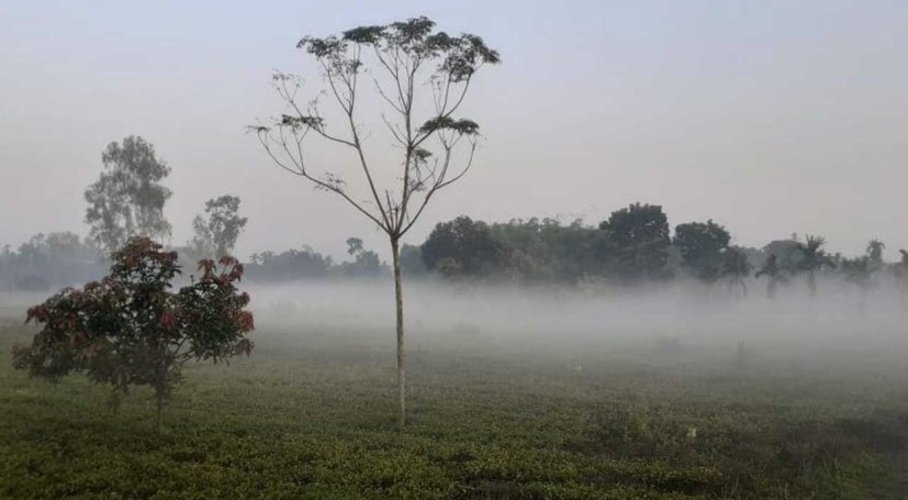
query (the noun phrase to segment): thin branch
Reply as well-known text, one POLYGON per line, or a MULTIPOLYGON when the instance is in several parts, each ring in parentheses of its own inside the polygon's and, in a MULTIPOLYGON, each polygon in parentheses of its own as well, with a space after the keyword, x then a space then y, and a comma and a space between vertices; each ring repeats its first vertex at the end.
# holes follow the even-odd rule
POLYGON ((282 145, 286 153, 293 163, 295 167, 290 167, 276 155, 274 153, 266 140, 261 137, 266 132, 259 132, 259 140, 269 157, 281 168, 292 174, 302 177, 322 188, 335 193, 339 195, 384 230, 389 232, 389 227, 375 216, 354 200, 342 189, 336 186, 323 181, 307 173, 301 162, 298 162, 289 151, 289 147, 284 142, 282 145))
POLYGON ((449 180, 445 180, 450 163, 451 151, 451 147, 445 147, 446 152, 445 159, 441 172, 435 181, 433 185, 427 192, 418 209, 409 221, 400 232, 401 237, 407 232, 419 218, 431 198, 437 191, 454 183, 462 178, 470 169, 472 165, 477 144, 476 141, 472 141, 471 146, 470 153, 466 164, 462 171, 449 180))

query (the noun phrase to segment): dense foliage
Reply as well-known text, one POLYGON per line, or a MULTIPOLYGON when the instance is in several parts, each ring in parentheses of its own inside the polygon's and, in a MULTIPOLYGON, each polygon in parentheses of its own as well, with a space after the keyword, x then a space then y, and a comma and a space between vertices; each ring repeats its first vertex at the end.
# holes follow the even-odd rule
POLYGON ((613 212, 608 220, 601 223, 600 228, 603 232, 612 261, 611 266, 615 273, 622 281, 635 283, 643 281, 665 278, 665 267, 668 261, 668 249, 671 243, 670 230, 667 218, 660 206, 636 203, 627 208, 613 212))
POLYGON ((675 230, 674 244, 679 250, 682 260, 683 266, 696 278, 710 284, 716 282, 722 275, 724 259, 724 254, 728 248, 731 238, 730 234, 724 227, 710 220, 705 223, 693 222, 678 225, 675 230))
POLYGON ((469 279, 478 282, 554 283, 571 286, 598 279, 612 287, 667 283, 671 280, 693 279, 709 287, 721 282, 737 297, 747 296, 749 282, 765 279, 767 296, 773 299, 784 284, 804 283, 811 296, 817 295, 817 281, 820 276, 854 286, 865 293, 888 279, 898 290, 908 290, 908 253, 902 250, 902 262, 889 264, 882 258, 883 242, 871 239, 865 254, 850 258, 826 252, 824 238, 812 235, 772 241, 761 248, 750 248, 732 244, 732 235, 725 227, 711 220, 678 224, 671 239, 667 218, 659 206, 637 204, 617 211, 595 228, 578 220, 565 225, 554 219, 532 219, 488 224, 465 217, 438 224, 422 245, 411 250, 412 255, 420 252, 425 269, 419 269, 413 275, 433 274, 442 278, 469 279))
POLYGON ((245 308, 249 301, 248 295, 238 292, 234 283, 242 277, 243 268, 233 258, 223 257, 219 266, 210 260, 201 262, 201 274, 198 280, 174 293, 170 291, 172 281, 180 272, 176 253, 163 251, 160 245, 145 238, 133 238, 114 255, 110 274, 99 282, 88 283, 83 289, 66 288, 28 311, 28 321, 41 325, 30 346, 17 346, 14 351, 14 365, 35 376, 55 381, 73 372, 85 373, 95 383, 111 385, 115 395, 128 392, 130 386, 147 385, 154 389, 159 411, 179 379, 182 365, 190 360, 210 360, 215 362, 238 354, 251 352, 252 344, 247 335, 253 328, 253 317, 245 308))
POLYGON ((426 268, 435 269, 447 276, 454 276, 463 274, 473 276, 486 276, 501 266, 500 262, 503 257, 501 245, 492 237, 490 229, 485 223, 479 222, 474 223, 469 217, 462 216, 448 222, 438 224, 422 246, 422 258, 426 268))

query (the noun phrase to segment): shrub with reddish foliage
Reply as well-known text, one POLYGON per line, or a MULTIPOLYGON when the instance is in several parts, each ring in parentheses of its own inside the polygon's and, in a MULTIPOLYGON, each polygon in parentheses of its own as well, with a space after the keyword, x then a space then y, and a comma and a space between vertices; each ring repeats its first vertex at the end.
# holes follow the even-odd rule
POLYGON ((253 345, 246 335, 254 329, 253 315, 245 309, 250 297, 238 291, 235 285, 242 277, 244 267, 231 257, 223 257, 217 262, 206 260, 200 262, 201 275, 198 280, 174 293, 171 283, 180 272, 176 253, 163 251, 161 246, 146 238, 132 238, 122 250, 114 253, 110 275, 100 281, 86 284, 82 290, 66 288, 28 311, 27 321, 42 325, 41 331, 35 335, 31 346, 18 346, 13 350, 14 367, 28 370, 32 375, 54 381, 73 372, 85 373, 93 382, 112 385, 115 396, 127 393, 130 386, 147 385, 155 391, 160 426, 162 406, 179 380, 182 365, 191 360, 211 360, 215 362, 240 354, 250 355, 253 345))

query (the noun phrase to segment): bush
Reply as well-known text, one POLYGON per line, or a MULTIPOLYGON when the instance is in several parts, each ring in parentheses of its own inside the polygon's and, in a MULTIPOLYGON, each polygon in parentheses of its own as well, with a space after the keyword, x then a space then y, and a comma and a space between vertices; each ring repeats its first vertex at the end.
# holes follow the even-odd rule
POLYGON ((173 294, 170 290, 172 281, 180 272, 176 252, 163 252, 161 246, 146 238, 134 238, 122 249, 114 254, 110 275, 99 282, 88 283, 82 290, 67 288, 29 310, 27 320, 42 325, 41 331, 35 335, 31 347, 14 347, 14 367, 29 370, 32 375, 54 381, 73 372, 84 372, 93 382, 111 385, 115 398, 127 392, 131 385, 148 385, 155 391, 158 411, 157 422, 161 425, 161 407, 180 378, 181 368, 188 360, 211 360, 215 362, 234 355, 251 352, 252 343, 245 335, 253 329, 253 315, 244 309, 250 300, 247 294, 239 292, 233 284, 242 277, 243 267, 230 257, 221 258, 219 265, 208 259, 200 263, 201 279, 173 294))

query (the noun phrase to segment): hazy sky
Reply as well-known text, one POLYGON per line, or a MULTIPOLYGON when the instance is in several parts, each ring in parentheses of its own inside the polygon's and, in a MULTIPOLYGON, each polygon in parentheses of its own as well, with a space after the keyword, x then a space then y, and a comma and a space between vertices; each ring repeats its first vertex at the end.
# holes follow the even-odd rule
MULTIPOLYGON (((18 244, 35 232, 70 230, 85 234, 83 191, 101 172, 100 153, 107 143, 135 133, 148 139, 174 170, 167 183, 175 192, 165 211, 174 227, 173 244, 189 239, 192 219, 207 199, 226 193, 239 194, 250 221, 237 254, 309 245, 339 256, 349 235, 359 236, 384 253, 386 244, 368 222, 333 196, 317 191, 273 166, 243 126, 281 111, 270 85, 271 71, 307 69, 294 43, 304 34, 324 35, 362 24, 384 23, 424 13, 449 32, 475 32, 500 51, 505 63, 479 75, 466 112, 481 124, 485 140, 471 176, 436 199, 408 239, 419 243, 436 222, 463 214, 489 221, 539 215, 598 222, 616 209, 635 201, 663 204, 671 224, 711 218, 729 227, 737 243, 757 246, 795 232, 825 234, 833 250, 860 253, 869 238, 883 238, 889 258, 908 245, 908 96, 908 2, 899 0, 811 1, 642 1, 538 2, 516 1, 383 2, 69 1, 6 0, 0 4, 0 243, 18 244)), ((341 153, 325 161, 348 162, 353 158, 341 153)))

